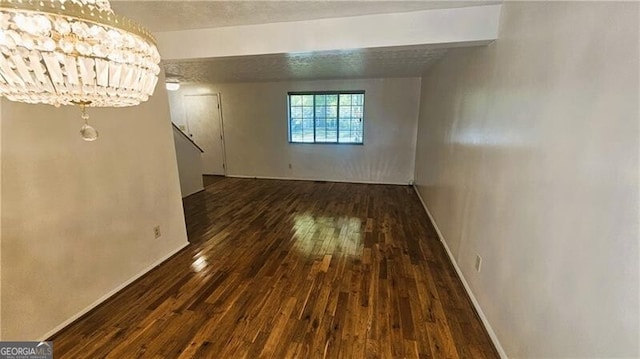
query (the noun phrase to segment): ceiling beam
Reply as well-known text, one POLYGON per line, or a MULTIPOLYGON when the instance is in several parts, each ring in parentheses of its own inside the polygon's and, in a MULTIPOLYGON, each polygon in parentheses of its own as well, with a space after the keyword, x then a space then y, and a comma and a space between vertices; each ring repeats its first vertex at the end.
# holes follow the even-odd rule
POLYGON ((501 4, 469 7, 347 17, 300 21, 164 32, 159 32, 155 34, 162 57, 166 60, 175 60, 284 53, 295 53, 334 50, 434 44, 457 46, 474 45, 491 42, 497 38, 501 4))

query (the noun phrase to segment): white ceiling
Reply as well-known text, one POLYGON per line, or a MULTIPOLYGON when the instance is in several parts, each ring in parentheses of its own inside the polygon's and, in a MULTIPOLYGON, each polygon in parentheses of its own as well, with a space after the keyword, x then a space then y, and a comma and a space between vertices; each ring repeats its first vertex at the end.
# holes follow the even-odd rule
POLYGON ((448 50, 431 46, 412 46, 338 51, 332 51, 297 54, 279 54, 218 58, 199 60, 168 61, 164 63, 167 76, 179 78, 181 82, 210 83, 297 80, 351 78, 404 77, 420 76, 428 67, 442 57, 448 50))
POLYGON ((114 0, 110 2, 115 12, 138 22, 145 26, 153 32, 169 31, 267 23, 282 22, 352 16, 415 11, 423 10, 474 6, 500 3, 503 1, 459 1, 455 0, 441 1, 340 1, 333 0, 315 1, 240 1, 236 0, 224 1, 179 1, 175 0, 153 1, 118 1, 114 0))
MULTIPOLYGON (((406 77, 421 76, 426 69, 445 54, 446 48, 427 45, 376 48, 314 52, 232 57, 220 57, 204 59, 164 61, 165 70, 168 75, 177 77, 183 82, 210 83, 355 78, 406 77)), ((136 21, 156 32, 222 27, 229 26, 320 19, 389 13, 398 13, 434 9, 453 8, 501 3, 501 1, 344 1, 335 0, 313 1, 239 1, 235 0, 221 1, 114 1, 110 2, 115 12, 136 21)))

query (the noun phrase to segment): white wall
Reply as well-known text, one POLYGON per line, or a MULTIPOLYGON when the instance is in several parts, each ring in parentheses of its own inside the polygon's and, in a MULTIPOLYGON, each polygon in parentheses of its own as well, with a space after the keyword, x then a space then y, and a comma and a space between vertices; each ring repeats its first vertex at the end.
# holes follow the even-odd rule
POLYGON ((180 130, 173 128, 173 134, 176 153, 181 192, 183 198, 200 191, 204 189, 203 185, 202 168, 202 158, 200 150, 191 143, 180 130))
POLYGON ((184 133, 188 133, 188 122, 186 118, 184 104, 181 99, 182 95, 181 91, 167 91, 167 94, 170 106, 170 117, 172 122, 181 129, 184 133))
MULTIPOLYGON (((228 176, 242 176, 305 179, 407 184, 412 181, 414 169, 413 160, 417 124, 420 84, 420 78, 399 78, 395 79, 371 79, 286 82, 242 83, 202 86, 183 86, 179 92, 185 94, 220 92, 225 135, 227 172, 228 176), (287 91, 317 91, 321 90, 365 90, 364 145, 288 144, 287 105, 287 91)), ((173 96, 171 106, 181 106, 173 103, 181 96, 173 96)))
POLYGON ((159 85, 155 94, 148 102, 136 107, 115 109, 90 109, 91 122, 101 133, 97 142, 87 143, 80 138, 79 130, 82 123, 79 110, 72 107, 55 108, 50 106, 2 102, 1 182, 2 288, 2 328, 4 340, 32 340, 41 339, 107 294, 116 289, 187 243, 166 91, 159 85), (161 225, 162 237, 154 239, 154 225, 161 225))
POLYGON ((498 40, 488 47, 451 51, 423 77, 416 163, 417 186, 482 309, 509 357, 517 358, 639 357, 639 334, 638 131, 639 27, 637 3, 555 2, 505 3, 498 40), (474 265, 476 253, 483 257, 482 271, 476 273, 474 265))

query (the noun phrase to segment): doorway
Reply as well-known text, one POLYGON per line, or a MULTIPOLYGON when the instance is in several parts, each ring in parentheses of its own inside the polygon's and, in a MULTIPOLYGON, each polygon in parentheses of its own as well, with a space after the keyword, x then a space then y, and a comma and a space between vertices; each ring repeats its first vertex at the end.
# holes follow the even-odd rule
POLYGON ((196 144, 202 148, 202 169, 203 175, 226 175, 226 165, 223 124, 220 105, 220 94, 204 94, 200 95, 184 95, 183 98, 186 125, 188 134, 196 144))

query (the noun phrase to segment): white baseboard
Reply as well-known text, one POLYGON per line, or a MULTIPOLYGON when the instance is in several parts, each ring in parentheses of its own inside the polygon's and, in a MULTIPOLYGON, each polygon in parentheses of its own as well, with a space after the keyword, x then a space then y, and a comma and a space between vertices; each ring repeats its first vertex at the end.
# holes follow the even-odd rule
POLYGON ((115 288, 88 306, 43 335, 37 340, 44 341, 52 336, 79 318, 84 315, 115 294, 162 263, 175 254, 189 245, 188 242, 183 245, 173 250, 143 270, 115 288))
POLYGON ((398 185, 409 185, 409 181, 405 182, 386 182, 374 181, 352 180, 347 180, 325 179, 297 178, 298 177, 281 177, 261 176, 239 175, 227 175, 227 177, 238 178, 260 179, 279 180, 284 180, 307 181, 321 181, 328 182, 347 183, 370 184, 398 185))
POLYGON ((474 295, 455 259, 445 240, 443 235, 428 208, 415 185, 413 187, 428 216, 436 231, 440 240, 442 243, 462 283, 478 314, 501 358, 507 359, 508 357, 498 339, 498 338, 488 320, 483 312, 481 307, 474 295))

